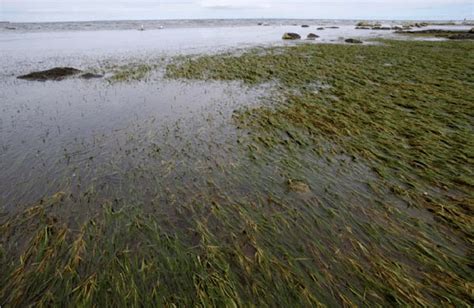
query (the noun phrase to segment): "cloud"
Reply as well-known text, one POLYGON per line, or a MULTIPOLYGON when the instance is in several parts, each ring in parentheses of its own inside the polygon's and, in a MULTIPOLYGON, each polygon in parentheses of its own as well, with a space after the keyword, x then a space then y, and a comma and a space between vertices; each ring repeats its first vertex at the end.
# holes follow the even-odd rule
POLYGON ((409 7, 425 6, 430 7, 444 5, 456 5, 465 4, 463 5, 473 4, 472 0, 389 0, 310 0, 296 0, 292 1, 288 0, 220 0, 200 0, 197 1, 200 6, 206 8, 229 9, 233 9, 252 8, 256 9, 261 8, 286 7, 295 7, 295 6, 303 8, 306 6, 318 6, 322 7, 329 6, 348 7, 360 5, 367 6, 381 6, 402 7, 411 8, 409 7))
POLYGON ((205 8, 218 9, 262 9, 271 8, 270 0, 265 1, 251 0, 203 0, 199 2, 200 6, 205 8))
POLYGON ((204 18, 289 18, 378 19, 454 19, 473 18, 474 6, 474 0, 0 0, 0 20, 21 21, 41 21, 115 19, 171 19, 204 18))

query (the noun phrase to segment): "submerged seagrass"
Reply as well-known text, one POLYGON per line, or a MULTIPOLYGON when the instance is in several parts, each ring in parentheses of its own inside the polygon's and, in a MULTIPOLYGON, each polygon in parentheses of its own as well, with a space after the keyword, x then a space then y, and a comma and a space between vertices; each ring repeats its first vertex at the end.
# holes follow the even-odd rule
POLYGON ((474 106, 474 60, 470 55, 474 50, 474 43, 420 42, 382 41, 383 45, 362 47, 333 45, 306 45, 294 47, 270 49, 264 54, 250 53, 237 57, 207 56, 168 67, 168 76, 180 78, 238 80, 253 84, 275 80, 280 84, 280 94, 284 93, 284 103, 271 108, 261 107, 240 112, 238 116, 240 123, 254 129, 258 140, 265 139, 268 145, 282 143, 281 134, 289 130, 298 132, 299 138, 292 137, 289 141, 310 146, 323 140, 333 140, 344 152, 363 157, 395 193, 411 196, 413 206, 426 207, 450 224, 468 234, 472 233, 472 190, 474 186, 473 161, 474 145, 473 134, 474 106), (317 83, 329 85, 317 91, 312 86, 317 83))
MULTIPOLYGON (((150 305, 207 306, 338 306, 342 305, 469 306, 472 301, 473 275, 471 266, 473 231, 473 135, 474 106, 472 42, 406 42, 382 41, 382 45, 311 45, 250 51, 239 56, 223 55, 181 59, 166 69, 168 78, 241 80, 250 85, 273 82, 273 95, 258 106, 235 110, 233 121, 241 133, 228 150, 231 159, 210 158, 209 165, 199 163, 196 181, 190 184, 178 178, 150 201, 139 200, 132 204, 121 204, 120 200, 95 198, 96 186, 79 195, 65 191, 43 200, 14 216, 0 215, 0 304, 16 306, 34 305, 45 306, 145 306, 150 305), (61 210, 73 201, 94 214, 76 225, 61 216, 61 210), (144 210, 146 203, 151 203, 151 211, 144 210)), ((144 78, 151 67, 138 65, 117 74, 118 81, 144 78)), ((163 176, 151 163, 139 176, 156 180, 158 187, 163 176)), ((195 153, 185 153, 191 140, 174 146, 184 149, 176 161, 187 163, 195 153)), ((164 150, 149 143, 144 152, 154 156, 164 150)), ((132 187, 130 194, 141 192, 141 187, 132 187)))

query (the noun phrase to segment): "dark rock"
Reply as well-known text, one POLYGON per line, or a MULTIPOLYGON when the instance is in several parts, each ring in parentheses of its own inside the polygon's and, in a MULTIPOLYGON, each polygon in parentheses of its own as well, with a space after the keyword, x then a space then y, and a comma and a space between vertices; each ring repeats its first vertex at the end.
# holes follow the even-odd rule
POLYGON ((89 80, 90 79, 101 78, 104 76, 100 74, 89 73, 85 73, 80 76, 81 78, 89 80))
POLYGON ((324 30, 326 28, 322 27, 318 27, 317 30, 324 30))
POLYGON ((391 30, 391 29, 390 27, 386 27, 376 26, 371 28, 373 29, 371 30, 391 30))
POLYGON ((401 34, 422 35, 426 35, 435 37, 446 38, 454 40, 473 40, 474 38, 474 32, 471 32, 472 30, 467 31, 453 30, 431 29, 427 29, 429 30, 407 31, 397 31, 395 32, 401 34))
POLYGON ((406 31, 406 33, 421 34, 439 34, 450 33, 450 31, 438 29, 430 29, 428 30, 410 31, 406 31))
POLYGON ((426 23, 422 22, 424 23, 415 23, 415 25, 414 26, 419 28, 428 26, 430 24, 426 23))
POLYGON ((358 26, 354 29, 370 30, 372 28, 365 26, 358 26))
POLYGON ((470 32, 456 34, 448 36, 449 39, 454 40, 474 40, 474 32, 472 32, 468 31, 470 32))
POLYGON ((346 43, 355 44, 362 44, 363 42, 359 40, 351 38, 345 40, 346 43))
POLYGON ((403 28, 399 26, 393 26, 392 25, 391 30, 395 30, 398 31, 403 30, 403 28))
POLYGON ((339 29, 339 27, 335 26, 330 26, 325 28, 329 29, 339 29))
POLYGON ((309 28, 309 25, 303 25, 300 27, 305 28, 309 28))
POLYGON ((295 33, 285 33, 282 38, 284 40, 297 40, 301 39, 301 36, 299 34, 295 33))
POLYGON ((19 79, 34 80, 40 81, 53 80, 61 80, 69 76, 75 75, 81 72, 81 70, 69 67, 58 67, 49 70, 34 72, 24 75, 16 77, 19 79))
MULTIPOLYGON (((439 34, 454 33, 458 33, 459 31, 442 30, 440 29, 429 29, 427 30, 411 31, 407 31, 407 33, 424 34, 439 34)), ((464 30, 463 32, 465 32, 464 30)))
POLYGON ((319 38, 319 36, 313 33, 311 33, 307 35, 307 40, 316 40, 314 39, 319 38))
POLYGON ((262 26, 263 24, 264 23, 260 22, 256 25, 262 26))
POLYGON ((363 21, 356 23, 356 26, 361 27, 366 27, 371 28, 376 27, 380 27, 383 26, 379 23, 372 23, 363 21))
POLYGON ((404 27, 408 27, 410 28, 414 27, 419 28, 425 27, 429 25, 429 23, 423 22, 421 23, 415 23, 409 24, 405 24, 404 27))
POLYGON ((11 27, 7 26, 6 28, 5 26, 5 29, 10 30, 16 30, 16 28, 15 27, 11 27))

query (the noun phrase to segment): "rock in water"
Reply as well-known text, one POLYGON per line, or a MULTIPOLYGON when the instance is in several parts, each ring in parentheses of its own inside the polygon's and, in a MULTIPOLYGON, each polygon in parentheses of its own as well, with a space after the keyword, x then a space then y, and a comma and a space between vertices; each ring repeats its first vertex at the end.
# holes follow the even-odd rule
POLYGON ((301 39, 301 36, 299 34, 295 33, 285 33, 282 38, 284 40, 297 40, 301 39))
POLYGON ((300 27, 305 28, 309 28, 309 25, 303 25, 300 27))
POLYGON ((322 27, 318 27, 317 30, 324 30, 326 28, 322 27))
POLYGON ((100 74, 89 73, 85 73, 80 76, 81 78, 89 80, 90 79, 101 78, 104 76, 100 74))
POLYGON ((316 40, 314 39, 319 38, 319 36, 313 33, 311 33, 307 35, 307 40, 316 40))
POLYGON ((470 32, 456 34, 452 35, 449 36, 448 39, 455 40, 474 40, 474 32, 472 32, 468 31, 470 32))
POLYGON ((69 67, 57 67, 52 69, 43 71, 34 72, 24 75, 16 77, 19 79, 34 80, 38 81, 55 80, 61 80, 69 76, 77 74, 81 72, 81 70, 69 67))
POLYGON ((351 38, 345 40, 346 43, 357 44, 362 44, 363 42, 359 40, 351 38))
POLYGON ((363 21, 356 23, 356 26, 361 27, 368 27, 370 28, 375 27, 379 27, 383 26, 381 24, 377 22, 374 23, 363 21))

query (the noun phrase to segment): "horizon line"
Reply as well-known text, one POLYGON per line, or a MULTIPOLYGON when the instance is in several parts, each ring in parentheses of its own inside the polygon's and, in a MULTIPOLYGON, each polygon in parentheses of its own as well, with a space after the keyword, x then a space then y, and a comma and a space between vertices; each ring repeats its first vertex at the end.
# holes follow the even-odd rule
POLYGON ((474 21, 474 19, 461 18, 461 19, 452 18, 448 19, 437 19, 415 18, 411 19, 397 18, 332 18, 307 18, 277 17, 248 18, 244 17, 238 18, 227 18, 177 18, 135 19, 102 19, 80 20, 61 20, 39 21, 16 21, 0 20, 0 23, 50 23, 73 22, 100 22, 141 21, 171 21, 194 20, 318 20, 322 21, 326 20, 353 21, 454 21, 474 21))

